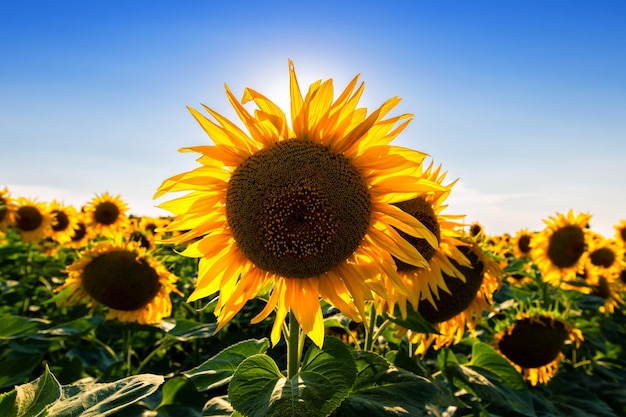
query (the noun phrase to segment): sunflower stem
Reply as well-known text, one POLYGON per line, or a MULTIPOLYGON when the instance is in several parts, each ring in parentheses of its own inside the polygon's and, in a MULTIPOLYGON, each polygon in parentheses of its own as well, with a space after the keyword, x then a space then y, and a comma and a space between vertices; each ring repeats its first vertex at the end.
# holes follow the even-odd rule
POLYGON ((291 310, 289 312, 289 328, 287 344, 287 359, 288 379, 293 378, 299 371, 301 355, 302 343, 300 343, 300 326, 291 310))
POLYGON ((375 307, 372 302, 369 309, 368 325, 365 329, 366 334, 365 337, 365 342, 364 351, 369 352, 373 350, 373 346, 375 329, 377 316, 375 307))
POLYGON ((124 358, 126 362, 126 370, 127 376, 131 376, 131 355, 132 337, 131 330, 127 329, 123 329, 123 344, 124 358))

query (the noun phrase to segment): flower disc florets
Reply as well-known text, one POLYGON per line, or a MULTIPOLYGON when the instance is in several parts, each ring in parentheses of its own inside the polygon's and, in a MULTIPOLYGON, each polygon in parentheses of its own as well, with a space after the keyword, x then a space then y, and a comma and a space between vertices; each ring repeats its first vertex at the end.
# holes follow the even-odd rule
POLYGON ((359 173, 344 156, 332 153, 328 147, 307 141, 293 139, 279 142, 252 155, 234 171, 229 183, 226 200, 227 220, 239 247, 246 256, 262 269, 291 278, 308 278, 327 272, 351 256, 359 246, 370 224, 371 206, 368 189, 359 173))

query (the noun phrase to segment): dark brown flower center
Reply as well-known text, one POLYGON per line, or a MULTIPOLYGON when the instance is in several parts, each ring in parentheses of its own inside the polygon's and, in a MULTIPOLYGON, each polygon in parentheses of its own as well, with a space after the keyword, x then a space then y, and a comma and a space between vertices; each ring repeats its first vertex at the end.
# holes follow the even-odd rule
MULTIPOLYGON (((439 243, 440 237, 440 226, 432 205, 423 198, 419 197, 403 202, 395 203, 396 206, 405 212, 410 214, 418 220, 429 230, 433 233, 439 243)), ((426 261, 430 261, 437 251, 424 239, 411 236, 401 231, 398 231, 400 235, 419 251, 426 261)), ((416 266, 405 263, 394 257, 394 261, 398 271, 410 271, 420 269, 416 266)))
POLYGON ((103 225, 107 226, 115 223, 120 215, 120 210, 118 206, 113 202, 109 201, 105 201, 98 204, 95 209, 93 217, 96 222, 103 225))
POLYGON ((595 250, 589 254, 590 260, 593 265, 601 267, 608 268, 612 266, 616 259, 615 253, 609 248, 604 247, 595 250))
POLYGON ((303 140, 291 139, 279 142, 252 155, 235 170, 229 182, 226 201, 227 220, 240 250, 258 267, 266 271, 293 278, 308 278, 327 272, 351 256, 359 246, 369 227, 371 214, 371 203, 368 188, 358 171, 343 155, 334 154, 328 147, 303 140))
POLYGON ((133 311, 141 308, 153 300, 160 290, 161 286, 157 272, 144 260, 138 258, 136 253, 121 249, 102 254, 93 258, 84 268, 82 279, 82 283, 85 290, 93 299, 112 309, 123 311, 133 311))
POLYGON ((484 265, 480 260, 477 254, 468 246, 458 246, 459 250, 466 256, 471 263, 472 267, 463 266, 459 264, 454 260, 450 259, 453 264, 465 277, 465 283, 459 278, 442 273, 446 286, 451 292, 439 291, 439 300, 436 300, 436 307, 427 300, 422 300, 418 306, 418 310, 421 315, 432 324, 440 323, 449 320, 465 310, 472 302, 475 298, 482 284, 484 276, 484 265))
POLYGON ((79 222, 76 227, 75 229, 74 227, 73 233, 71 239, 73 242, 77 242, 81 240, 85 237, 87 233, 87 229, 85 223, 83 222, 79 222))
POLYGON ((531 248, 530 247, 531 236, 526 234, 521 236, 520 236, 519 240, 518 238, 517 246, 520 252, 525 255, 529 253, 531 248))
POLYGON ((523 368, 538 368, 546 365, 555 360, 561 351, 569 335, 564 323, 558 320, 543 316, 532 319, 528 318, 521 319, 515 322, 513 330, 510 333, 503 335, 498 345, 499 350, 510 360, 514 363, 523 368))
POLYGON ((52 211, 52 215, 56 220, 52 227, 55 232, 63 231, 67 229, 69 225, 69 217, 65 212, 61 210, 56 209, 52 211))
POLYGON ((471 225, 470 226, 470 231, 469 229, 470 236, 475 237, 479 235, 483 230, 482 226, 480 224, 476 223, 475 223, 471 225))
POLYGON ((619 229, 619 235, 624 243, 626 243, 626 227, 623 227, 619 229))
POLYGON ((22 206, 17 209, 15 214, 16 222, 16 227, 20 230, 26 232, 34 231, 42 225, 43 221, 43 216, 37 207, 31 206, 22 206))
POLYGON ((568 268, 574 266, 578 261, 582 255, 585 249, 585 242, 583 229, 577 226, 571 225, 567 225, 556 230, 549 239, 549 243, 547 252, 547 256, 553 264, 559 268, 568 268))

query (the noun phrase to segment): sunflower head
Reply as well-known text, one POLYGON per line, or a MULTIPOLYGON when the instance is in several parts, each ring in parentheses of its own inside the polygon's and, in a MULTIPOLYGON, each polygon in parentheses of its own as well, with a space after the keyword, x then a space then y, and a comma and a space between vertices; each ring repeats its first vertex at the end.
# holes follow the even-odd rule
POLYGON ((113 196, 107 192, 97 195, 85 205, 84 210, 87 226, 93 230, 95 235, 99 235, 112 237, 128 225, 128 218, 126 213, 128 209, 127 203, 123 202, 119 195, 113 196))
POLYGON ((53 220, 52 226, 49 232, 49 236, 55 241, 59 243, 66 243, 71 241, 74 231, 78 226, 78 214, 76 210, 73 206, 64 204, 55 200, 50 203, 49 207, 53 220))
POLYGON ((513 240, 513 247, 514 253, 516 258, 526 258, 530 256, 531 248, 531 241, 534 234, 527 229, 522 229, 517 232, 513 240))
POLYGON ((108 317, 128 322, 134 321, 144 324, 150 324, 159 322, 171 313, 170 293, 173 291, 181 295, 175 286, 177 278, 135 242, 122 243, 119 239, 115 242, 103 241, 96 243, 94 247, 83 252, 80 258, 67 268, 68 276, 66 282, 56 291, 64 291, 63 299, 67 305, 72 305, 82 300, 86 301, 94 309, 100 305, 104 306, 108 311, 108 317))
POLYGON ((37 200, 20 197, 16 203, 14 215, 14 227, 20 235, 23 241, 28 242, 40 242, 52 228, 53 220, 49 208, 47 204, 37 202, 37 200))
POLYGON ((266 308, 253 321, 260 321, 276 310, 272 339, 276 344, 286 313, 291 310, 306 333, 320 346, 323 339, 323 323, 319 302, 320 296, 357 320, 363 317, 365 299, 372 299, 374 292, 385 292, 384 279, 390 279, 399 292, 408 292, 393 267, 392 257, 419 267, 428 265, 423 255, 398 234, 394 227, 412 237, 425 239, 431 246, 438 247, 437 238, 427 227, 391 204, 444 188, 434 182, 412 174, 420 172, 425 154, 388 144, 408 125, 411 115, 384 118, 400 99, 390 99, 368 116, 367 109, 356 107, 363 90, 356 76, 335 100, 332 80, 314 82, 303 97, 290 61, 291 120, 278 106, 257 91, 246 89, 240 102, 226 86, 227 97, 245 126, 246 132, 212 109, 204 107, 211 117, 206 117, 194 109, 189 110, 216 145, 185 149, 200 153, 201 168, 169 178, 160 186, 155 198, 168 192, 189 191, 187 195, 159 205, 176 215, 163 230, 171 234, 170 243, 189 243, 183 254, 200 258, 200 271, 196 288, 190 301, 220 292, 216 313, 220 328, 263 289, 270 288, 271 294, 266 308), (244 106, 253 101, 257 108, 252 115, 244 106))
POLYGON ((585 231, 589 225, 590 214, 580 214, 575 217, 571 209, 566 216, 558 212, 556 216, 543 221, 547 227, 540 233, 534 236, 531 242, 531 255, 542 274, 543 280, 557 286, 563 281, 569 281, 574 279, 579 268, 581 259, 586 249, 585 231))
POLYGON ((600 234, 588 230, 586 233, 587 251, 587 255, 584 261, 585 278, 587 282, 593 285, 597 284, 598 279, 601 275, 606 279, 612 282, 616 281, 621 270, 626 266, 624 262, 625 256, 625 247, 612 239, 607 239, 600 234))
POLYGON ((498 351, 513 364, 516 369, 523 374, 524 378, 534 385, 547 383, 558 370, 559 364, 564 357, 562 353, 565 344, 573 342, 577 345, 583 340, 582 335, 579 330, 575 329, 565 320, 555 313, 546 311, 533 313, 520 313, 515 320, 495 336, 494 342, 498 351))
POLYGON ((618 224, 614 226, 615 232, 615 240, 619 242, 624 246, 626 246, 626 219, 622 219, 618 224))

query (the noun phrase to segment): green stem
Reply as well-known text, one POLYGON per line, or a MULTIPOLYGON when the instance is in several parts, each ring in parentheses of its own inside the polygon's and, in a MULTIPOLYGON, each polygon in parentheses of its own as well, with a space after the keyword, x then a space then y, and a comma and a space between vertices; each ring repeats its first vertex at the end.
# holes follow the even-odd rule
POLYGON ((291 310, 289 312, 289 329, 287 343, 287 359, 288 379, 293 378, 299 371, 301 355, 300 332, 300 326, 291 310))
POLYGON ((131 376, 131 357, 132 337, 131 330, 127 329, 123 329, 123 343, 124 355, 126 363, 127 372, 127 376, 131 376))
POLYGON ((377 316, 375 307, 373 303, 372 303, 369 310, 370 310, 368 326, 366 326, 365 331, 366 333, 365 338, 365 342, 364 351, 369 352, 373 351, 373 345, 375 329, 377 316))

